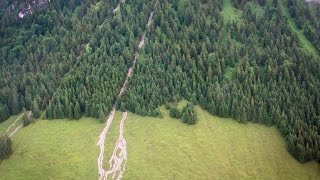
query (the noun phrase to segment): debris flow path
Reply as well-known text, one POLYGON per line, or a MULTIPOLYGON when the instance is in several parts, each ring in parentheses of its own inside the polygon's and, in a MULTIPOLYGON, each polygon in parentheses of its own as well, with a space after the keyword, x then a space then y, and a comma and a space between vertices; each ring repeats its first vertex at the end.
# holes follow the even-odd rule
POLYGON ((126 161, 127 161, 126 141, 124 137, 124 122, 127 117, 127 112, 123 112, 123 117, 120 124, 120 128, 119 132, 120 134, 115 147, 112 155, 109 161, 109 170, 105 172, 105 178, 107 179, 109 175, 112 175, 112 179, 114 179, 116 176, 116 179, 121 179, 125 170, 126 161))
MULTIPOLYGON (((105 170, 103 167, 104 152, 105 150, 104 148, 106 136, 113 120, 116 109, 117 101, 116 101, 111 111, 105 127, 99 137, 99 140, 97 144, 100 148, 100 152, 99 156, 97 160, 99 175, 99 180, 106 180, 110 174, 112 179, 121 179, 125 171, 125 167, 127 160, 126 141, 124 137, 124 122, 127 117, 127 111, 123 113, 123 117, 121 121, 120 126, 119 137, 116 144, 112 155, 109 161, 109 169, 105 170), (118 149, 120 151, 118 154, 118 149)), ((135 54, 134 59, 132 66, 128 70, 127 76, 119 93, 117 97, 121 97, 126 90, 128 85, 128 78, 132 76, 133 71, 141 50, 143 48, 145 41, 146 31, 149 30, 152 23, 153 12, 151 12, 148 21, 146 25, 147 29, 143 34, 141 38, 138 46, 138 50, 135 54)), ((120 3, 124 3, 126 1, 121 0, 119 4, 114 11, 115 14, 120 8, 120 3)))

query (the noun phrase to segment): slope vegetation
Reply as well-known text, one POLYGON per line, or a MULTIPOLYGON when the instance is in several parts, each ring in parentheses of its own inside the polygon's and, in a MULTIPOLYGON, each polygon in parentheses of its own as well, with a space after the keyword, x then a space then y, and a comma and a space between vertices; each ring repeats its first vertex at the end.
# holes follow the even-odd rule
POLYGON ((96 144, 96 140, 99 134, 99 130, 103 130, 103 125, 97 122, 96 120, 88 118, 84 118, 78 121, 58 120, 54 121, 42 120, 36 122, 20 130, 13 138, 13 155, 8 159, 0 162, 0 179, 19 179, 23 177, 23 179, 84 179, 98 179, 97 173, 96 158, 98 155, 98 150, 96 144))
POLYGON ((316 179, 320 177, 320 166, 315 162, 302 164, 297 161, 287 152, 285 142, 280 136, 279 132, 273 127, 267 127, 252 123, 244 124, 240 124, 230 119, 219 118, 211 115, 198 107, 197 111, 199 122, 193 126, 188 126, 182 123, 178 120, 169 118, 168 112, 162 109, 164 117, 161 119, 157 118, 143 117, 130 113, 129 112, 125 127, 126 129, 125 135, 127 140, 128 160, 124 179, 214 179, 221 176, 225 179, 257 179, 316 179))
POLYGON ((306 37, 304 34, 303 30, 298 28, 296 23, 294 19, 289 15, 289 11, 285 3, 285 1, 280 1, 279 3, 281 7, 282 11, 282 12, 284 15, 288 20, 289 25, 292 31, 298 36, 300 44, 305 50, 314 55, 319 57, 319 54, 320 50, 317 51, 317 50, 313 45, 306 37))

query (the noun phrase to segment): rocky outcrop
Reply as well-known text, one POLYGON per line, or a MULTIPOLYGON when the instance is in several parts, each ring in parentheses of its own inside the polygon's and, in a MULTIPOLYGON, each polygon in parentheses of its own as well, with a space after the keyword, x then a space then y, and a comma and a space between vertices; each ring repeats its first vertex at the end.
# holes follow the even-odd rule
POLYGON ((45 7, 49 4, 51 0, 27 0, 23 2, 19 2, 16 0, 15 0, 10 4, 9 5, 7 9, 7 13, 11 16, 14 16, 19 18, 23 18, 26 16, 31 14, 37 10, 45 7))

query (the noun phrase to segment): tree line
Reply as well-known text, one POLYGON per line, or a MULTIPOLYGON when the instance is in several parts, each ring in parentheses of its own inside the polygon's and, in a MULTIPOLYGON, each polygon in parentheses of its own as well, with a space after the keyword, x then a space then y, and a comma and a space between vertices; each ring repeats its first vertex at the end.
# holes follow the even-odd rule
POLYGON ((156 108, 163 104, 184 99, 199 105, 213 114, 223 117, 230 117, 244 123, 248 121, 277 126, 287 142, 289 152, 300 161, 319 160, 320 156, 320 123, 320 110, 319 73, 318 73, 320 58, 308 53, 301 47, 297 36, 290 27, 287 19, 282 13, 279 2, 275 0, 262 6, 264 12, 263 16, 258 17, 252 7, 245 3, 239 7, 242 12, 241 20, 237 22, 224 22, 222 14, 222 1, 207 1, 203 2, 191 1, 162 1, 155 14, 153 30, 147 34, 147 42, 142 54, 138 61, 134 76, 129 81, 129 90, 122 98, 119 107, 143 115, 157 115, 156 108))

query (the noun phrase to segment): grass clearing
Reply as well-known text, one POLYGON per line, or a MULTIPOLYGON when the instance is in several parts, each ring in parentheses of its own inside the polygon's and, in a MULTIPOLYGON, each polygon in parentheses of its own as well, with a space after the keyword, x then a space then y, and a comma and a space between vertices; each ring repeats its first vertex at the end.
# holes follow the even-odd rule
POLYGON ((276 128, 272 127, 267 127, 257 124, 240 124, 233 120, 214 117, 207 112, 197 107, 198 119, 198 123, 194 126, 188 126, 175 119, 170 119, 167 111, 162 110, 164 117, 162 119, 147 117, 143 117, 130 113, 129 114, 125 124, 125 136, 128 144, 127 148, 128 158, 124 179, 230 179, 320 179, 320 166, 316 162, 312 162, 304 164, 299 163, 287 152, 285 143, 276 128))
POLYGON ((96 120, 89 118, 83 118, 79 121, 67 120, 40 120, 20 130, 13 138, 13 146, 14 154, 8 159, 0 162, 0 179, 69 179, 97 179, 98 177, 97 163, 98 151, 97 143, 100 132, 103 128, 104 124, 100 124, 96 120))
POLYGON ((12 116, 8 119, 2 122, 0 122, 0 135, 6 132, 7 128, 11 125, 12 125, 12 123, 22 114, 17 114, 19 115, 14 115, 12 116))
POLYGON ((241 11, 238 10, 234 7, 233 6, 231 0, 223 0, 223 13, 224 21, 225 23, 235 21, 239 21, 241 16, 241 11))
MULTIPOLYGON (((233 120, 215 117, 196 106, 198 117, 197 125, 191 126, 185 125, 179 120, 170 118, 168 111, 161 108, 163 118, 142 117, 129 112, 126 122, 124 132, 127 143, 128 161, 123 179, 216 179, 217 177, 227 179, 320 179, 320 165, 315 162, 303 164, 299 163, 287 152, 285 143, 278 132, 274 127, 267 127, 257 124, 240 124, 233 120)), ((0 179, 48 179, 98 179, 97 160, 99 149, 97 145, 98 137, 105 125, 97 122, 97 120, 89 118, 83 118, 79 121, 65 120, 40 120, 20 130, 13 138, 14 155, 0 163, 0 179)), ((108 162, 119 135, 119 126, 122 116, 121 111, 116 113, 106 138, 105 150, 104 167, 108 167, 108 162)), ((180 110, 186 102, 175 103, 180 110)))

